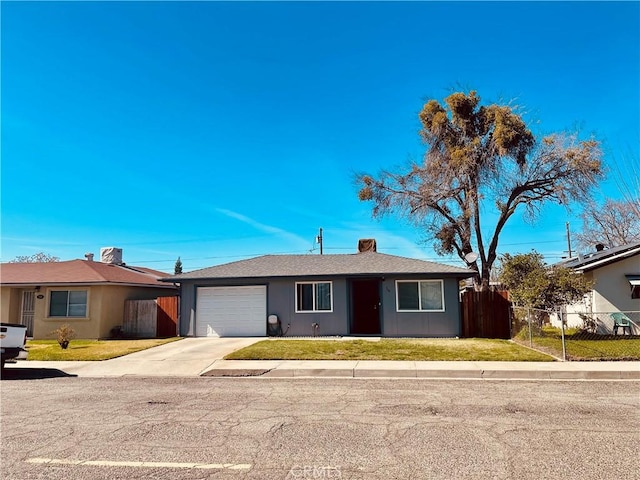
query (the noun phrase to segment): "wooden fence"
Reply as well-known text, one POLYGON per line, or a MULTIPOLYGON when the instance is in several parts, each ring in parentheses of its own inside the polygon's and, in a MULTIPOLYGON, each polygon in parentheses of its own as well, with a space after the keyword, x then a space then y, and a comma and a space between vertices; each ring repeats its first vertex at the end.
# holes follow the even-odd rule
POLYGON ((511 335, 510 320, 510 304, 507 291, 492 290, 479 292, 471 290, 468 290, 462 293, 462 307, 463 321, 462 336, 468 338, 472 337, 485 338, 494 338, 509 339, 511 335))
POLYGON ((152 338, 159 337, 171 337, 176 335, 179 303, 179 297, 174 296, 170 297, 159 297, 155 300, 129 300, 125 301, 124 321, 122 331, 125 336, 152 338))

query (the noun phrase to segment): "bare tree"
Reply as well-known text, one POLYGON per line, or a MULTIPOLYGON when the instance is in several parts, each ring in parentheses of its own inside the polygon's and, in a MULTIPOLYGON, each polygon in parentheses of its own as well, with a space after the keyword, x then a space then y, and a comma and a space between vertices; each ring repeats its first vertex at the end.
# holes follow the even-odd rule
POLYGON ((56 262, 60 261, 60 258, 51 255, 43 252, 39 252, 29 256, 17 256, 12 260, 8 263, 41 263, 56 262))
POLYGON ((590 201, 581 214, 582 224, 582 230, 574 235, 579 246, 586 251, 592 250, 596 244, 602 244, 608 247, 618 246, 636 242, 640 242, 640 213, 637 203, 624 200, 619 201, 606 198, 604 204, 598 204, 590 201))
POLYGON ((519 208, 531 219, 535 219, 543 205, 550 201, 565 205, 588 198, 591 189, 602 176, 599 145, 595 140, 580 141, 576 135, 554 134, 537 140, 522 118, 511 106, 494 104, 479 107, 480 98, 472 91, 468 94, 455 92, 446 98, 444 106, 434 99, 426 103, 419 115, 423 127, 420 133, 427 147, 423 162, 413 162, 402 172, 383 170, 375 177, 363 173, 356 176, 360 200, 373 202, 373 217, 394 214, 403 216, 421 228, 435 241, 435 247, 439 254, 456 253, 464 262, 472 251, 479 255, 480 267, 478 261, 466 262, 480 274, 482 290, 488 288, 491 270, 496 259, 499 237, 507 222, 519 208), (491 207, 498 218, 489 231, 482 217, 491 207))
POLYGON ((588 202, 581 214, 582 230, 575 235, 578 245, 585 250, 592 250, 594 246, 599 243, 611 247, 623 245, 640 241, 640 161, 637 155, 627 154, 613 160, 609 170, 617 188, 617 192, 605 192, 605 198, 604 203, 588 202), (611 194, 619 194, 620 199, 614 200, 611 194))
POLYGON ((619 191, 628 209, 632 211, 639 223, 640 221, 640 156, 636 153, 629 152, 618 159, 614 158, 613 168, 614 178, 619 191))

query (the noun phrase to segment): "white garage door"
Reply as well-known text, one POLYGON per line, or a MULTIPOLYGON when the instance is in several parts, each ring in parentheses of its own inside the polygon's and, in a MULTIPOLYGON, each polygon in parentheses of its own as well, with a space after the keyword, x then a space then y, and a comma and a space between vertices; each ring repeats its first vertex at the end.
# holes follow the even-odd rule
POLYGON ((266 336, 266 286, 243 286, 241 287, 197 287, 196 322, 196 336, 211 336, 218 337, 241 336, 266 336))

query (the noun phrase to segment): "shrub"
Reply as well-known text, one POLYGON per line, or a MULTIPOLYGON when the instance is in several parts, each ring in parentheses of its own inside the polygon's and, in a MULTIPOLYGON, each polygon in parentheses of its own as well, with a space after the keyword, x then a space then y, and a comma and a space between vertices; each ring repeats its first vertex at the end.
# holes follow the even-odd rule
POLYGON ((76 335, 75 330, 68 324, 64 324, 57 329, 51 332, 51 334, 56 335, 57 342, 58 342, 62 349, 66 349, 68 347, 69 343, 76 335))

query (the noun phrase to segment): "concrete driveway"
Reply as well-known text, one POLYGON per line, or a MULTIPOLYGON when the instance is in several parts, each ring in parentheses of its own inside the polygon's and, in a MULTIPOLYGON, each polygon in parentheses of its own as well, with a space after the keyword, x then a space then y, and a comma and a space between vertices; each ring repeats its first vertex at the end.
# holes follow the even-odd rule
POLYGON ((15 364, 7 364, 7 369, 44 369, 56 370, 72 376, 108 377, 129 375, 134 376, 183 376, 194 377, 211 368, 213 364, 229 353, 257 342, 264 339, 259 337, 243 338, 187 338, 110 360, 100 361, 20 361, 15 364))

